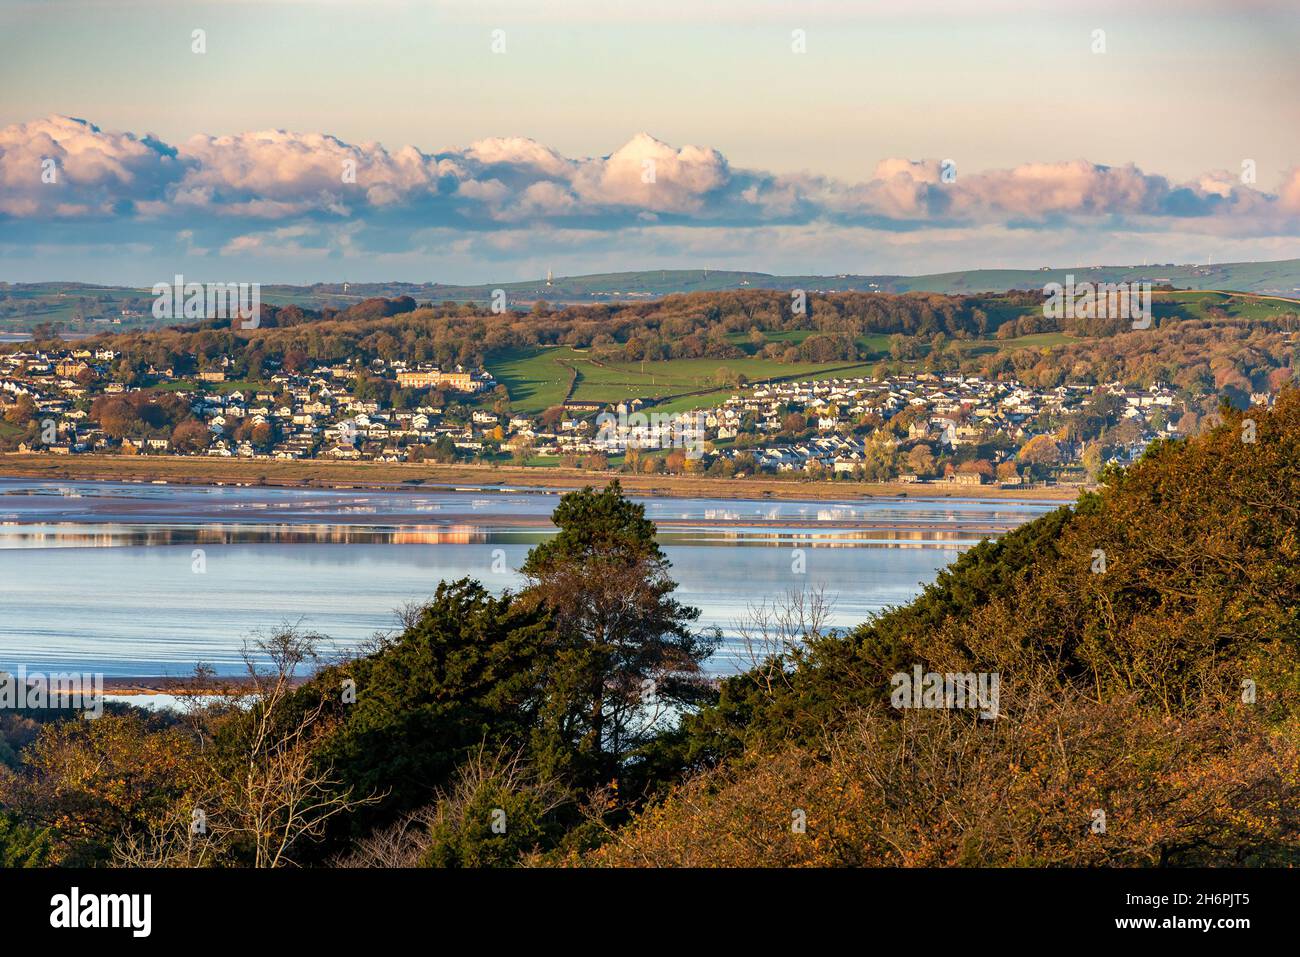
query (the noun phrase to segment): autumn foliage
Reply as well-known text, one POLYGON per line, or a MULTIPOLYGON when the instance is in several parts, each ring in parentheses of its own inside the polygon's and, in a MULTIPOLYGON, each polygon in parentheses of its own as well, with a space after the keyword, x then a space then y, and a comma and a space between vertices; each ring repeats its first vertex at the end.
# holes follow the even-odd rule
POLYGON ((1291 865, 1300 859, 1300 730, 1295 703, 1300 680, 1300 512, 1300 392, 1287 391, 1273 411, 1225 412, 1225 423, 1201 439, 1155 446, 1133 469, 1109 474, 1103 491, 967 554, 911 605, 885 614, 848 635, 820 637, 785 658, 779 682, 754 672, 727 681, 719 705, 690 719, 683 748, 698 769, 693 777, 587 858, 588 863, 630 865, 1291 865), (992 672, 1001 675, 1001 714, 991 721, 967 711, 891 708, 889 675, 915 665, 938 672, 992 672), (803 832, 792 826, 796 811, 805 815, 803 832))

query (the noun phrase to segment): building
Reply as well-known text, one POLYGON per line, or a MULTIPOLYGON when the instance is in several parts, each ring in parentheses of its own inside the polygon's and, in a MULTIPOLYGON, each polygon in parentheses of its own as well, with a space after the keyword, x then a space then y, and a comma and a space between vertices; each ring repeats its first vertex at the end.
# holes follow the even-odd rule
POLYGON ((397 373, 397 379, 400 386, 404 388, 424 389, 431 388, 448 388, 455 391, 470 392, 478 391, 478 385, 470 372, 445 372, 435 369, 431 370, 401 371, 397 373))

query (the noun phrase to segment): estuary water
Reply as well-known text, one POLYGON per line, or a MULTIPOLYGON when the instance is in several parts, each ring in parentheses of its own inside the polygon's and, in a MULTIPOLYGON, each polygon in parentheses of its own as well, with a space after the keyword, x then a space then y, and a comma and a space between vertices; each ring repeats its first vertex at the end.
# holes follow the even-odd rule
MULTIPOLYGON (((240 673, 243 641, 287 623, 321 634, 325 652, 341 653, 379 632, 394 630, 396 609, 431 597, 439 581, 473 576, 495 592, 522 586, 517 570, 530 547, 555 531, 548 518, 560 494, 524 489, 425 487, 374 491, 0 480, 0 670, 100 672, 108 676, 182 676, 204 661, 221 673, 240 673)), ((905 603, 964 549, 1056 508, 1047 502, 863 498, 838 501, 745 501, 699 498, 642 498, 672 566, 680 600, 701 609, 700 627, 719 627, 727 639, 708 667, 716 674, 730 673, 747 664, 734 627, 752 604, 780 598, 791 589, 822 588, 833 603, 830 625, 848 629, 887 606, 905 603)))

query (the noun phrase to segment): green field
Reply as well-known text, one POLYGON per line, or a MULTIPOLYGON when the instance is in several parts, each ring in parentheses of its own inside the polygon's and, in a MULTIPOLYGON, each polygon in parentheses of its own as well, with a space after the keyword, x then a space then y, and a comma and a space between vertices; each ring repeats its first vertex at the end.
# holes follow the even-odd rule
POLYGON ((872 363, 784 363, 752 356, 729 360, 687 359, 634 363, 601 361, 585 351, 560 347, 513 353, 488 363, 490 372, 509 389, 513 410, 533 415, 564 401, 576 374, 572 400, 611 403, 628 398, 673 399, 655 407, 674 412, 713 404, 736 391, 730 377, 743 374, 750 383, 781 379, 798 379, 870 374, 872 363))
POLYGON ((1222 309, 1231 318, 1256 321, 1276 318, 1287 313, 1300 314, 1300 302, 1294 299, 1217 291, 1181 291, 1173 293, 1153 293, 1152 311, 1158 319, 1170 315, 1185 319, 1211 319, 1209 310, 1213 308, 1222 309))
POLYGON ((572 371, 559 362, 562 354, 571 354, 572 350, 558 348, 549 350, 514 350, 489 363, 489 370, 497 381, 505 385, 510 393, 512 408, 520 412, 536 413, 563 402, 571 383, 572 371))

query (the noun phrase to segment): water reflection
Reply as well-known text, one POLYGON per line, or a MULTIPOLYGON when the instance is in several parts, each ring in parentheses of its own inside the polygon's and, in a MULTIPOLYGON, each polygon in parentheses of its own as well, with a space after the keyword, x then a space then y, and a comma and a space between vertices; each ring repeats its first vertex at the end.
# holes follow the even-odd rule
MULTIPOLYGON (((469 490, 378 491, 22 482, 0 480, 0 668, 101 671, 111 675, 181 675, 203 660, 225 673, 238 671, 241 639, 287 621, 331 636, 327 651, 341 652, 395 624, 392 610, 432 595, 439 581, 472 576, 496 593, 524 584, 517 572, 529 549, 555 530, 548 520, 557 495, 469 490), (203 571, 197 572, 192 552, 204 549, 203 571)), ((700 624, 733 635, 749 604, 779 596, 792 587, 822 585, 834 602, 831 625, 849 629, 884 607, 905 603, 969 545, 1051 509, 1039 504, 905 500, 755 503, 690 500, 646 500, 648 516, 657 522, 682 601, 702 609, 700 624), (806 574, 792 574, 792 549, 802 549, 806 574)), ((739 646, 730 641, 709 665, 715 674, 744 665, 739 646)))
MULTIPOLYGON (((0 549, 87 548, 123 548, 147 546, 258 544, 277 545, 334 544, 454 545, 523 542, 537 543, 553 533, 553 529, 528 530, 499 526, 459 524, 447 525, 361 525, 322 523, 302 524, 181 524, 165 525, 50 523, 35 525, 0 523, 0 549)), ((686 529, 663 528, 658 537, 662 544, 675 545, 836 547, 934 547, 970 546, 998 529, 955 531, 933 526, 904 529, 840 529, 829 531, 784 527, 735 526, 726 528, 693 527, 686 529)))

